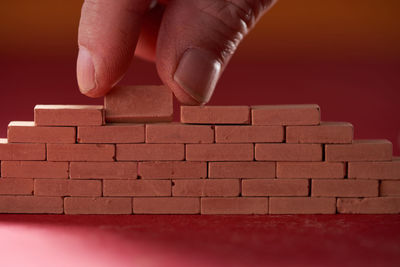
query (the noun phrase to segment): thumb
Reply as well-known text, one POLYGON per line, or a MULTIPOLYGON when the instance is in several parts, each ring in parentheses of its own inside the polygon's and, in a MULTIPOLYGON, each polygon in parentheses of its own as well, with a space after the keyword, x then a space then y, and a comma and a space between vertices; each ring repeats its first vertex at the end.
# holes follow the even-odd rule
POLYGON ((240 42, 257 21, 275 1, 270 0, 176 0, 169 2, 165 11, 158 36, 156 61, 158 73, 163 82, 172 89, 176 97, 184 104, 205 104, 210 100, 217 82, 220 76, 240 42))

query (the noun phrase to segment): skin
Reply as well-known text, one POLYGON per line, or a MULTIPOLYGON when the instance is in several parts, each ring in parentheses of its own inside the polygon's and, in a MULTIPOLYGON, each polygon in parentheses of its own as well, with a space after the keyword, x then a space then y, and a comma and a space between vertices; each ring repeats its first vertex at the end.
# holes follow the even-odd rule
POLYGON ((277 0, 161 0, 157 1, 149 0, 87 0, 83 4, 79 28, 78 41, 80 49, 88 51, 92 64, 82 64, 82 60, 78 60, 77 69, 78 83, 82 93, 90 97, 100 97, 105 95, 125 74, 134 56, 155 62, 161 81, 170 88, 181 103, 189 105, 196 105, 205 103, 193 97, 178 83, 174 79, 174 74, 182 56, 187 49, 192 47, 199 48, 205 51, 221 64, 221 72, 224 70, 240 42, 257 22, 277 0), (84 77, 88 77, 88 73, 94 74, 94 83, 88 87, 84 82, 84 77), (89 67, 94 67, 94 72, 90 72, 89 67))

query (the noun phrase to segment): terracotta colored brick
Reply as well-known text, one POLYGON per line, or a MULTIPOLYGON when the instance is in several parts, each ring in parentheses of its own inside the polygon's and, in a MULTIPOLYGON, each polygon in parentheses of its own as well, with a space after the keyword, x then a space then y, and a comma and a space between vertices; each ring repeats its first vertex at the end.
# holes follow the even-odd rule
POLYGON ((253 144, 187 144, 186 147, 186 160, 191 161, 253 161, 253 144))
POLYGON ((132 214, 132 198, 123 198, 119 197, 117 198, 105 197, 64 197, 64 210, 65 214, 132 214))
POLYGON ((255 159, 262 161, 322 161, 322 145, 318 144, 255 144, 255 159))
POLYGON ((392 161, 384 162, 348 162, 348 177, 351 178, 375 179, 395 179, 400 180, 400 157, 395 157, 392 161))
POLYGON ((321 125, 311 126, 286 126, 286 142, 289 143, 351 143, 353 139, 353 125, 349 123, 345 122, 321 122, 321 125))
POLYGON ((0 196, 0 213, 38 213, 55 214, 59 214, 63 213, 63 201, 61 197, 48 197, 26 196, 0 196))
POLYGON ((272 214, 336 214, 336 198, 312 197, 270 197, 269 200, 269 213, 272 214))
POLYGON ((36 105, 34 109, 34 121, 37 126, 79 126, 104 125, 104 110, 103 106, 97 105, 36 105))
POLYGON ((70 162, 70 178, 73 179, 137 179, 137 162, 70 162))
POLYGON ((113 123, 102 126, 84 126, 78 127, 78 134, 77 139, 78 143, 144 143, 145 137, 145 131, 144 124, 126 124, 128 123, 120 124, 116 123, 113 123))
POLYGON ((1 178, 0 181, 0 195, 32 195, 33 191, 33 179, 8 178, 1 178))
POLYGON ((247 126, 241 125, 239 126, 215 126, 215 138, 217 143, 252 143, 259 142, 257 143, 270 142, 282 142, 284 139, 284 132, 282 126, 247 126))
POLYGON ((213 196, 230 197, 239 196, 240 192, 240 179, 199 179, 195 180, 174 180, 172 188, 172 196, 213 196))
POLYGON ((346 173, 345 164, 340 162, 277 162, 277 177, 280 178, 344 178, 346 173))
POLYGON ((380 186, 380 191, 379 196, 399 196, 400 198, 400 181, 381 181, 380 186))
POLYGON ((138 161, 146 161, 169 160, 184 160, 184 144, 116 144, 116 157, 118 161, 131 161, 129 160, 138 161))
POLYGON ((245 196, 308 196, 309 192, 309 181, 306 179, 287 179, 283 180, 277 179, 242 179, 242 195, 245 196))
POLYGON ((334 144, 325 146, 325 160, 328 161, 390 161, 392 158, 392 143, 387 140, 354 140, 352 144, 334 144))
POLYGON ((400 197, 374 197, 372 198, 337 198, 337 207, 338 213, 363 214, 400 214, 400 197))
POLYGON ((106 196, 155 196, 171 196, 171 180, 103 180, 103 195, 106 196))
POLYGON ((138 198, 134 197, 133 200, 133 213, 136 214, 200 214, 200 198, 176 197, 161 197, 153 198, 149 197, 143 198, 138 198))
POLYGON ((171 90, 164 86, 127 86, 123 87, 117 87, 105 96, 104 103, 106 111, 106 120, 109 122, 145 122, 168 121, 172 121, 173 111, 173 96, 171 90))
POLYGON ((146 143, 214 143, 214 131, 211 125, 190 125, 178 123, 157 123, 155 124, 146 124, 146 143))
POLYGON ((351 180, 347 179, 339 180, 316 180, 312 179, 311 192, 311 196, 334 197, 371 197, 378 196, 378 192, 379 184, 377 180, 351 180))
POLYGON ((68 178, 68 162, 60 162, 38 161, 1 161, 1 171, 2 177, 30 178, 68 178))
POLYGON ((275 105, 253 106, 251 107, 252 119, 252 124, 255 125, 318 125, 320 122, 320 109, 318 105, 314 104, 307 104, 303 105, 275 105))
POLYGON ((102 185, 101 181, 97 180, 80 180, 58 179, 35 179, 34 184, 34 194, 40 196, 91 196, 89 197, 101 196, 102 192, 102 185))
POLYGON ((110 144, 47 144, 47 160, 50 161, 113 161, 115 156, 115 146, 110 144))
POLYGON ((45 144, 13 143, 8 143, 7 139, 3 138, 0 138, 0 160, 13 160, 11 161, 18 160, 46 160, 46 151, 45 144))
POLYGON ((8 128, 8 142, 13 143, 75 143, 76 135, 75 131, 75 127, 37 127, 34 122, 26 121, 14 121, 9 123, 8 128))
POLYGON ((275 162, 209 162, 208 171, 209 172, 208 176, 211 178, 275 178, 275 162))
POLYGON ((250 108, 247 106, 181 106, 181 123, 206 124, 250 124, 250 108))
POLYGON ((200 162, 190 161, 192 162, 184 161, 171 161, 153 162, 149 162, 139 162, 138 169, 139 176, 144 179, 177 179, 184 178, 182 179, 197 178, 203 178, 207 177, 207 162, 200 162))
POLYGON ((201 213, 204 214, 268 214, 268 198, 253 197, 249 198, 245 197, 236 197, 230 198, 226 197, 222 198, 207 197, 205 198, 201 198, 201 213))

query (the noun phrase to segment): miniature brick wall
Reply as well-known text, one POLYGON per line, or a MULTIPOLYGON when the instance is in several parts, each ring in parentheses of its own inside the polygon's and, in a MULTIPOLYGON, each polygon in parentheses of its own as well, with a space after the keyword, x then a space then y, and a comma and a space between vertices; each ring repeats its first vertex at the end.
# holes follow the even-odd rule
POLYGON ((0 213, 109 214, 324 214, 347 213, 400 213, 400 158, 392 158, 392 144, 386 140, 353 140, 353 125, 343 122, 320 122, 320 108, 316 105, 225 106, 181 106, 181 122, 172 122, 172 96, 167 88, 150 86, 151 94, 142 86, 121 88, 106 97, 105 106, 41 105, 35 106, 35 122, 10 122, 8 129, 8 139, 0 139, 1 176, 0 181, 0 213))

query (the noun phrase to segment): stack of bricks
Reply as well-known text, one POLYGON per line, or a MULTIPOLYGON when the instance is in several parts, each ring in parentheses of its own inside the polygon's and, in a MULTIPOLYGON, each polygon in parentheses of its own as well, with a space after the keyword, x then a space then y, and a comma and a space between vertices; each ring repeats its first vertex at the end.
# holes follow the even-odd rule
POLYGON ((181 122, 172 122, 172 96, 168 89, 160 86, 118 88, 105 98, 105 106, 91 106, 37 105, 34 111, 35 117, 34 122, 10 122, 8 129, 8 139, 0 139, 1 176, 0 181, 0 213, 109 214, 277 214, 400 213, 400 158, 392 157, 392 144, 386 140, 353 140, 353 126, 349 123, 320 121, 320 109, 317 105, 221 106, 181 106, 181 122))

